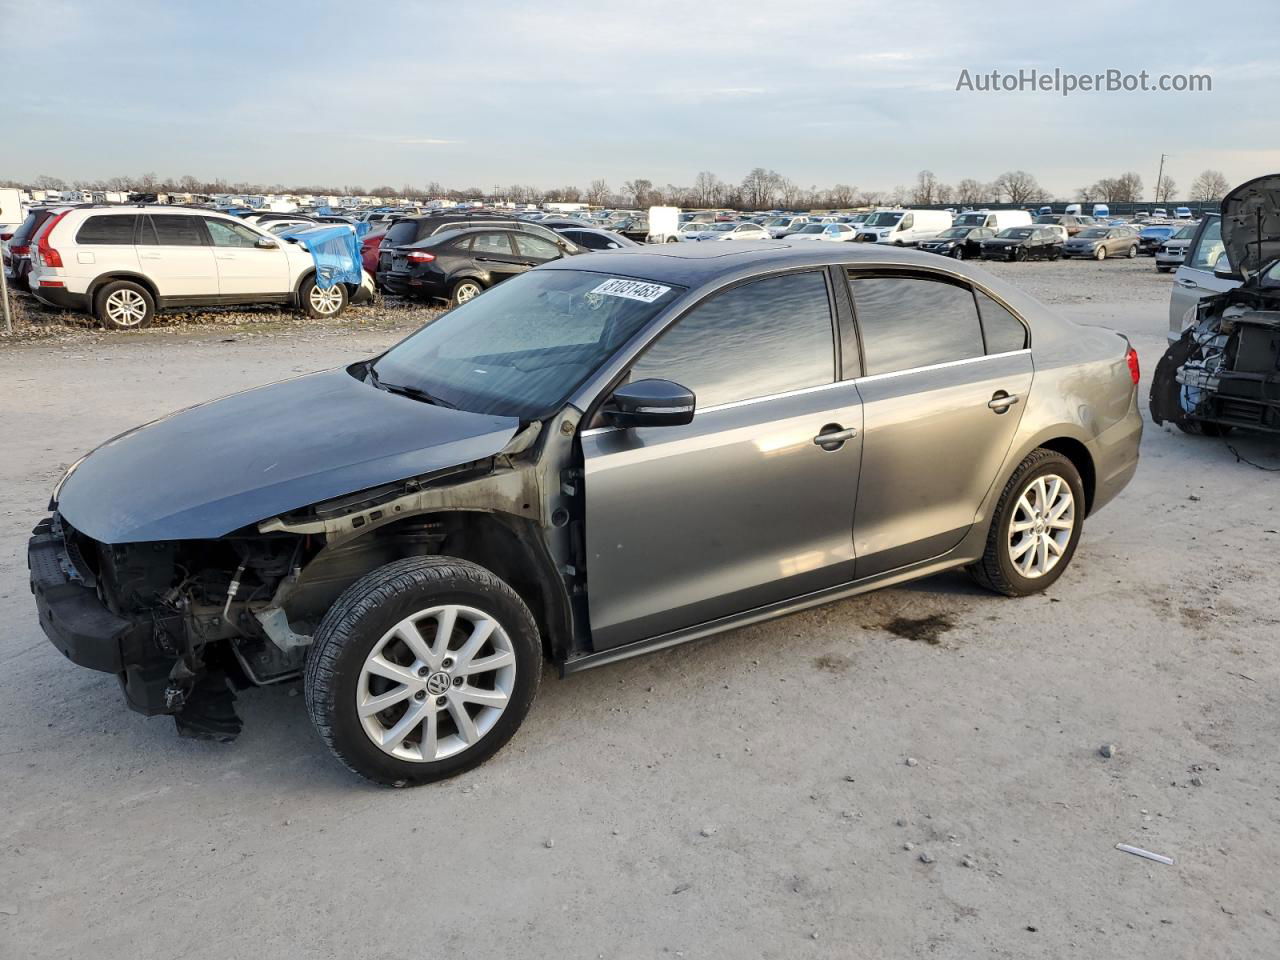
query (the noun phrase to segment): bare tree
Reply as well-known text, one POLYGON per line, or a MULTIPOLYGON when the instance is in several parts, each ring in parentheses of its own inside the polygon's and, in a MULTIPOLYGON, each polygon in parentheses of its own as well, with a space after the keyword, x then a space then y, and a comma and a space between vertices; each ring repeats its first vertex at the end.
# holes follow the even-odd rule
POLYGON ((1225 176, 1219 171, 1211 169, 1206 169, 1197 176, 1191 187, 1191 199, 1200 202, 1219 200, 1230 190, 1230 185, 1225 176))
POLYGON ((1158 203, 1169 203, 1172 198, 1176 195, 1177 188, 1176 183, 1168 174, 1163 174, 1157 184, 1155 192, 1155 201, 1158 203))
POLYGON ((622 192, 636 208, 643 208, 649 205, 654 186, 649 179, 637 179, 625 182, 622 188, 622 192))
POLYGON ((603 206, 607 204, 611 195, 610 189, 606 181, 602 177, 592 180, 586 192, 586 199, 588 203, 598 206, 603 206))
POLYGON ((1034 176, 1025 171, 1016 170, 1006 172, 1000 175, 993 184, 998 196, 1005 196, 1011 204, 1024 204, 1044 197, 1047 193, 1038 183, 1034 176))
POLYGON ((60 178, 46 174, 41 174, 34 179, 33 185, 36 189, 49 190, 63 190, 67 188, 66 182, 60 178))
POLYGON ((947 184, 943 183, 939 183, 936 188, 935 197, 938 204, 951 204, 955 193, 954 188, 947 184))
POLYGON ((986 186, 978 180, 970 178, 964 178, 956 185, 954 199, 959 204, 969 206, 983 202, 987 191, 986 186))
POLYGON ((938 185, 937 177, 930 170, 921 170, 918 174, 916 184, 910 193, 911 204, 923 206, 931 205, 937 202, 936 196, 938 185))
POLYGON ((837 184, 828 191, 827 196, 830 202, 830 206, 837 208, 848 208, 855 205, 858 195, 857 187, 844 184, 837 184))
POLYGON ((1135 172, 1131 171, 1123 174, 1116 180, 1116 195, 1110 199, 1119 202, 1137 202, 1141 200, 1142 192, 1142 178, 1135 172))
POLYGON ((776 171, 767 170, 761 166, 750 171, 742 182, 742 203, 750 209, 757 210, 771 208, 783 179, 776 171))

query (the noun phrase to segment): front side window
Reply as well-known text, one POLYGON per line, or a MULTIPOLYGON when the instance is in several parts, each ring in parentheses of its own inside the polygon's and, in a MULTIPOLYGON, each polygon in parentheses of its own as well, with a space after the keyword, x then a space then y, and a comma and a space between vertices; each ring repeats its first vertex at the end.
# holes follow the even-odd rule
POLYGON ((205 235, 199 217, 182 215, 156 215, 149 218, 153 226, 156 242, 163 246, 206 246, 205 235))
POLYGON ((1212 271, 1218 259, 1225 251, 1221 233, 1221 217, 1213 217, 1208 220, 1204 226, 1199 239, 1191 256, 1187 261, 1188 265, 1201 270, 1212 271))
POLYGON ((91 245, 133 245, 135 229, 138 217, 135 213, 128 215, 97 215, 85 220, 76 235, 76 243, 91 245))
POLYGON ((519 255, 544 260, 557 259, 561 254, 559 248, 553 243, 543 238, 522 233, 512 234, 519 255))
POLYGON ((786 392, 833 382, 835 365, 831 315, 826 283, 822 272, 807 272, 763 279, 740 285, 703 301, 664 333, 631 367, 632 380, 655 378, 671 380, 693 391, 699 408, 786 392))
POLYGON ((255 247, 260 236, 241 224, 219 219, 205 218, 205 224, 209 232, 213 245, 217 247, 255 247))
POLYGON ((860 277, 853 275, 850 282, 862 343, 866 375, 889 373, 951 361, 981 357, 984 353, 983 337, 974 298, 968 287, 939 280, 913 277, 860 277))

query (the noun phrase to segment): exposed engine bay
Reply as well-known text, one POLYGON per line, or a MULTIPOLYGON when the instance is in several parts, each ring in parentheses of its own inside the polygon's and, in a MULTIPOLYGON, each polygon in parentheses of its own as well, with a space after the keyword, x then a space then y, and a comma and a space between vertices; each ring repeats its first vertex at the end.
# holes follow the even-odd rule
POLYGON ((1151 418, 1158 424, 1169 421, 1190 433, 1219 435, 1234 427, 1280 434, 1280 291, 1248 285, 1201 302, 1181 338, 1168 348, 1154 371, 1150 399, 1151 418))

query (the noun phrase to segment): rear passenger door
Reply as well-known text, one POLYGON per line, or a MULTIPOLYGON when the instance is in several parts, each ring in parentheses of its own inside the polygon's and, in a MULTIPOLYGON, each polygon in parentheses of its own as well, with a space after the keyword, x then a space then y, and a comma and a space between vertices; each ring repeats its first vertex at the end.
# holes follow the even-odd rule
POLYGON ((864 407, 863 458, 853 533, 859 579, 941 555, 958 545, 975 521, 979 509, 1007 455, 1023 411, 1033 372, 1025 327, 1007 308, 964 282, 938 274, 853 270, 848 273, 865 367, 856 382, 864 407))
POLYGON ((472 257, 474 264, 488 276, 488 284, 492 285, 517 274, 527 271, 532 264, 516 254, 512 241, 512 234, 507 232, 477 233, 472 244, 472 257))
POLYGON ((205 301, 215 300, 219 292, 218 276, 212 248, 200 217, 186 214, 155 213, 146 217, 138 238, 138 254, 141 271, 154 282, 161 297, 205 301))
POLYGON ((862 411, 855 384, 837 379, 832 295, 826 271, 816 270, 754 280, 711 295, 677 320, 631 364, 630 380, 653 378, 675 381, 696 393, 696 412, 688 425, 626 429, 609 426, 583 431, 586 563, 593 646, 601 651, 845 582, 853 577, 852 525, 861 450, 862 411))

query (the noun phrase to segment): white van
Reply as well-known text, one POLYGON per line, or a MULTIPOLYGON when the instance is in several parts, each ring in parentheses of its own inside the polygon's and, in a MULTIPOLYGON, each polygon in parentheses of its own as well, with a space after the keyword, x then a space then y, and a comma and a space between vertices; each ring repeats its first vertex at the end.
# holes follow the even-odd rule
POLYGON ((932 239, 952 225, 952 216, 944 210, 878 210, 860 225, 856 240, 864 242, 873 242, 898 245, 914 245, 920 241, 932 239))
POLYGON ((1082 204, 1078 203, 1067 204, 1064 213, 1066 215, 1079 216, 1083 214, 1082 204))
POLYGON ((1028 226, 1032 225, 1032 218, 1029 211, 1018 209, 990 211, 989 210, 967 211, 960 214, 955 218, 953 226, 976 227, 984 227, 992 229, 998 232, 1011 227, 1028 226))
POLYGON ((1109 218, 1110 216, 1109 205, 1102 203, 1097 203, 1093 205, 1092 214, 1095 218, 1109 218))

